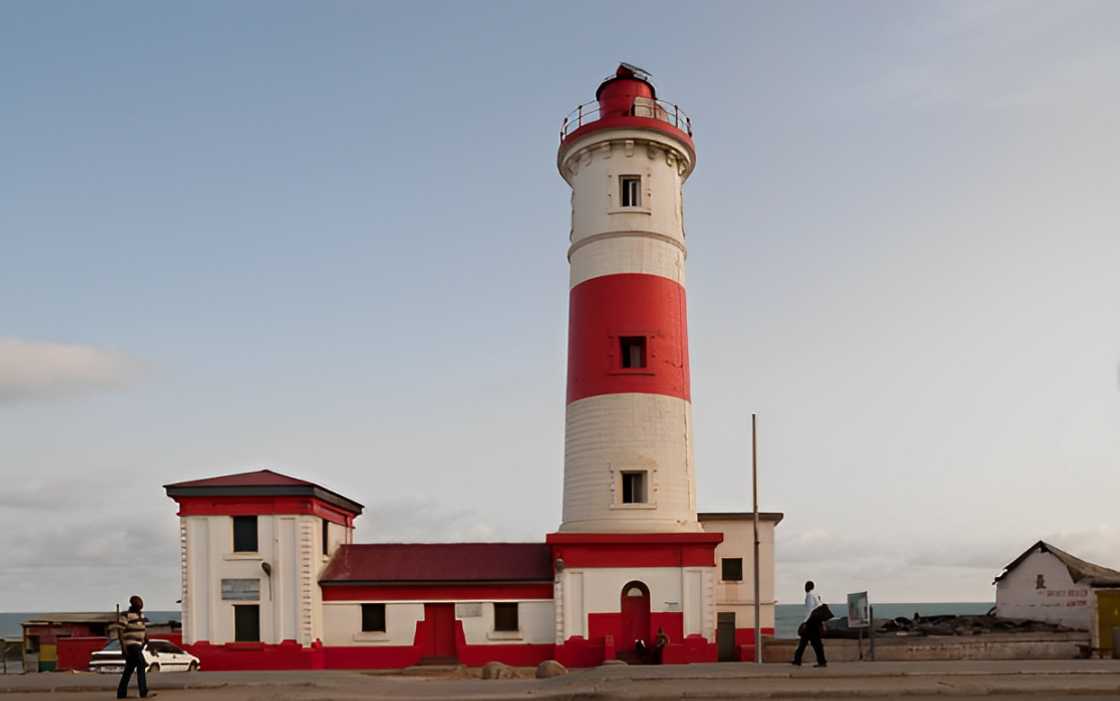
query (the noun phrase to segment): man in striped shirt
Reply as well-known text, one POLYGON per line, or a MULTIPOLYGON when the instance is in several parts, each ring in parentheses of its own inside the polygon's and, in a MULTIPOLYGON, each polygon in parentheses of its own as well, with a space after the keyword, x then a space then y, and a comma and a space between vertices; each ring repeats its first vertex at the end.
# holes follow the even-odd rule
POLYGON ((117 692, 117 698, 122 699, 127 697, 127 689, 133 670, 136 671, 140 698, 149 697, 146 680, 146 662, 142 651, 148 641, 145 620, 142 614, 143 600, 135 595, 130 598, 130 609, 119 619, 117 632, 125 662, 124 668, 117 692))

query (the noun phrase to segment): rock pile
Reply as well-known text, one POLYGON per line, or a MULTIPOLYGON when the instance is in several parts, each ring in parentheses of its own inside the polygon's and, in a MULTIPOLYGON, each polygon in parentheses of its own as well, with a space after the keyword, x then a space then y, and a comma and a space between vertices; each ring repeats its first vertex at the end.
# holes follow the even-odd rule
MULTIPOLYGON (((965 636, 989 634, 1039 633, 1053 633, 1072 632, 1070 628, 1056 624, 1025 619, 998 618, 991 615, 939 615, 912 618, 874 619, 875 635, 898 637, 913 636, 965 636)), ((859 629, 849 629, 845 618, 829 620, 824 634, 825 638, 857 638, 860 634, 859 629)), ((865 638, 868 634, 866 628, 863 633, 865 638)))

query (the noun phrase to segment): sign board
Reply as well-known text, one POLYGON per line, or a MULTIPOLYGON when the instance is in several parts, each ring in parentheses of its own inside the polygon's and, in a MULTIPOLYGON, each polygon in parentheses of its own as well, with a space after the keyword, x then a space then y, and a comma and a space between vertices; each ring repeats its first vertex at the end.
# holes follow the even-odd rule
POLYGON ((458 618, 474 618, 482 616, 482 603, 455 603, 455 616, 458 618))
POLYGON ((260 598, 260 578, 252 579, 222 579, 221 584, 222 600, 244 601, 258 601, 260 598))
POLYGON ((848 628, 865 628, 871 625, 869 607, 868 592, 849 593, 847 596, 848 612, 847 617, 848 628))

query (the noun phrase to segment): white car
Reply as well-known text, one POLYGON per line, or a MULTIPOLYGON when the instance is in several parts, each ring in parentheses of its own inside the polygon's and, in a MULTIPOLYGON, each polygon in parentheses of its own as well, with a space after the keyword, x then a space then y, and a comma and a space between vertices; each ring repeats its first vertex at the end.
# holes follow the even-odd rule
MULTIPOLYGON (((147 673, 191 671, 200 670, 200 660, 167 640, 152 639, 143 650, 147 673)), ((113 639, 102 650, 92 653, 89 666, 90 672, 115 673, 122 673, 124 668, 124 658, 122 654, 119 641, 113 639)))

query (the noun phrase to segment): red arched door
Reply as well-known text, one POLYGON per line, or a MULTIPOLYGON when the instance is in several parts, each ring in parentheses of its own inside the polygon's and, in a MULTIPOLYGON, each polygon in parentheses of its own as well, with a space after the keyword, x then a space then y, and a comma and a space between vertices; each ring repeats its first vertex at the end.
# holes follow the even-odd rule
POLYGON ((621 651, 629 651, 634 649, 636 640, 642 640, 647 647, 652 643, 649 639, 650 623, 650 594, 648 588, 641 582, 633 581, 623 587, 621 595, 622 640, 616 641, 617 649, 621 651))

